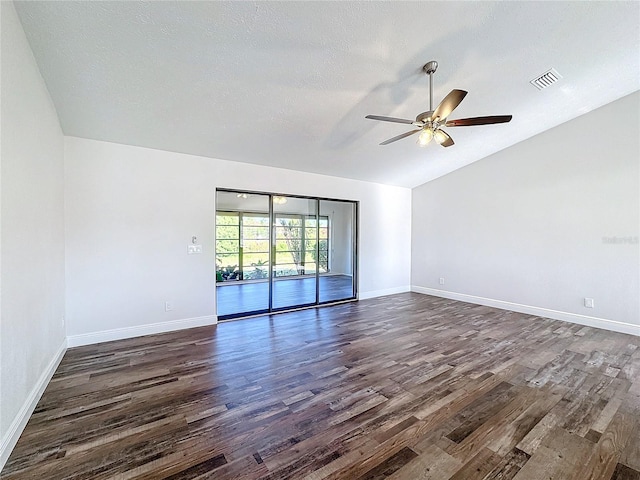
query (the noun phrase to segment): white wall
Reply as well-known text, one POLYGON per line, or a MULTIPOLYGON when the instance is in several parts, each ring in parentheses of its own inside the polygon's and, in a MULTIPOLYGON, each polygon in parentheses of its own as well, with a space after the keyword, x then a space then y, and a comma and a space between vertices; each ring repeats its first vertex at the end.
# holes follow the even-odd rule
POLYGON ((640 158, 639 131, 640 93, 637 92, 413 190, 412 241, 412 283, 414 290, 548 316, 633 333, 640 334, 639 280, 640 250, 638 243, 640 212, 639 166, 640 158), (604 243, 604 237, 618 237, 629 243, 604 243), (584 308, 584 297, 594 298, 595 309, 584 308), (445 285, 439 285, 439 277, 445 277, 445 285))
POLYGON ((410 283, 410 231, 411 193, 409 189, 279 169, 83 139, 67 137, 65 141, 65 167, 66 289, 66 310, 69 340, 72 345, 156 331, 215 322, 215 272, 214 249, 215 194, 216 187, 360 200, 360 298, 408 290, 410 283), (186 248, 195 234, 204 247, 203 255, 186 255, 186 248), (164 312, 165 300, 173 303, 174 311, 164 312))
POLYGON ((0 469, 4 463, 64 350, 65 336, 63 323, 64 307, 64 250, 63 177, 64 143, 57 116, 26 39, 12 2, 0 2, 1 22, 1 91, 0 204, 0 279, 2 290, 0 312, 0 469))

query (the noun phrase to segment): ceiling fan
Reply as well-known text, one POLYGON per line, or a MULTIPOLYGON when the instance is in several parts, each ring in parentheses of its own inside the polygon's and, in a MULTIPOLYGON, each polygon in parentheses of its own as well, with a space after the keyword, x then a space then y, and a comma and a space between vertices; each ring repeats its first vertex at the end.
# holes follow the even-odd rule
POLYGON ((483 125, 511 122, 511 115, 477 117, 453 120, 446 119, 451 113, 464 99, 468 92, 456 89, 452 90, 440 103, 434 111, 433 106, 433 93, 432 76, 437 69, 438 65, 436 61, 430 61, 422 67, 429 78, 429 111, 421 113, 416 117, 415 121, 385 116, 368 115, 364 118, 375 120, 413 125, 417 129, 398 135, 379 144, 386 145, 396 141, 420 132, 418 139, 418 144, 423 146, 428 144, 433 139, 445 148, 454 145, 454 140, 441 128, 444 126, 449 127, 483 125))

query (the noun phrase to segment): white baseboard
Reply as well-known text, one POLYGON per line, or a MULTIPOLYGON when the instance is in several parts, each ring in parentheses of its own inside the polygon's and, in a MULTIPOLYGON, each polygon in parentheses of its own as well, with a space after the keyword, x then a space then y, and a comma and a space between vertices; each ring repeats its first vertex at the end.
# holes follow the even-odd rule
POLYGON ((599 328, 633 335, 640 336, 640 326, 628 323, 577 314, 521 304, 465 294, 417 286, 412 286, 411 291, 418 293, 456 300, 482 305, 543 317, 574 323, 591 327, 599 328))
POLYGON ((411 291, 411 287, 407 284, 406 286, 396 287, 388 289, 384 289, 372 291, 364 292, 360 293, 358 297, 359 300, 363 300, 383 296, 409 292, 411 291))
POLYGON ((184 329, 212 325, 219 323, 216 315, 205 316, 161 322, 150 324, 128 327, 100 331, 68 336, 67 343, 69 347, 74 347, 99 343, 109 341, 118 340, 148 335, 169 332, 184 329))
POLYGON ((2 470, 25 427, 43 393, 62 359, 67 348, 67 343, 65 339, 41 375, 18 413, 9 427, 8 431, 4 435, 0 444, 0 471, 2 470))

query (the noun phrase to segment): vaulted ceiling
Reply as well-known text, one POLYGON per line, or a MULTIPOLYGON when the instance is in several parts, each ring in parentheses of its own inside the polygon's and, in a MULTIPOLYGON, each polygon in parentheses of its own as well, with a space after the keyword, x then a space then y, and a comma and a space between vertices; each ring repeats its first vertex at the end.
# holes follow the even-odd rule
MULTIPOLYGON (((66 135, 411 187, 417 186, 640 89, 640 2, 150 2, 28 1, 15 4, 66 135), (445 149, 434 143, 421 149, 413 136, 383 147, 378 143, 408 130, 411 126, 365 120, 367 113, 413 119, 428 108, 428 81, 421 67, 431 59, 440 63, 434 78, 435 104, 455 87, 470 92, 450 118, 513 114, 512 123, 448 129, 457 144, 445 149), (553 66, 564 78, 540 92, 528 82, 553 66)), ((603 122, 625 121, 603 118, 603 122)))

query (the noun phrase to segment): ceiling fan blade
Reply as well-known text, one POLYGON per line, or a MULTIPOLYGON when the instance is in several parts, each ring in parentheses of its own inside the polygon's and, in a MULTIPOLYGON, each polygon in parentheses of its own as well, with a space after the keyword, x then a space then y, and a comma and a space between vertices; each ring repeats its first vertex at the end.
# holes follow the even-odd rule
POLYGON ((386 145, 391 143, 409 136, 419 132, 423 129, 417 129, 419 130, 415 130, 404 133, 389 139, 379 144, 382 145, 386 145))
POLYGON ((511 121, 513 115, 506 115, 502 116, 490 116, 467 118, 463 119, 459 119, 447 121, 445 125, 448 127, 463 126, 486 125, 491 124, 506 123, 511 121))
POLYGON ((444 147, 448 147, 454 145, 454 141, 453 140, 446 132, 441 129, 437 129, 434 134, 434 137, 437 142, 438 143, 444 147))
POLYGON ((412 124, 415 123, 411 120, 397 118, 391 117, 372 115, 368 115, 364 118, 382 121, 398 123, 407 124, 412 124))
POLYGON ((447 118, 450 113, 458 106, 467 94, 468 92, 461 90, 454 89, 443 99, 434 111, 432 118, 434 119, 438 118, 441 120, 447 118))

